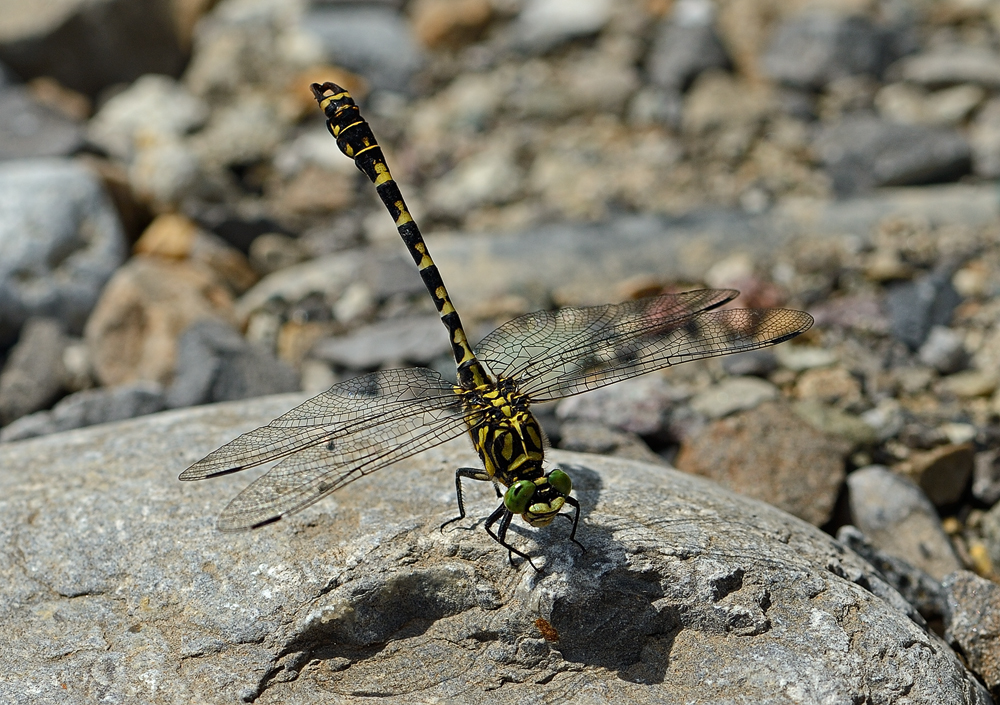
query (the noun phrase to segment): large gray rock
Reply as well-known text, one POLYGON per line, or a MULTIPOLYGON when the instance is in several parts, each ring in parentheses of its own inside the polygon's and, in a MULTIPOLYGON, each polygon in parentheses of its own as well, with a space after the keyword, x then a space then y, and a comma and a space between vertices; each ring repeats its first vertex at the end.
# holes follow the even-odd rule
MULTIPOLYGON (((943 642, 905 615, 913 610, 861 559, 818 530, 767 505, 729 494, 708 481, 640 463, 553 451, 552 457, 574 476, 583 510, 579 535, 586 553, 568 542, 566 521, 536 532, 517 525, 510 537, 545 569, 541 574, 519 561, 515 567, 472 519, 442 534, 437 526, 455 514, 451 467, 476 462, 465 442, 437 449, 357 482, 300 515, 253 533, 221 534, 214 527, 214 514, 251 478, 237 475, 195 484, 179 483, 177 473, 217 445, 282 413, 301 397, 278 397, 174 412, 0 447, 0 582, 1 701, 11 703, 181 702, 286 704, 353 701, 380 696, 380 702, 518 703, 540 701, 743 703, 775 702, 990 703, 990 698, 943 642)), ((491 487, 478 484, 466 494, 471 517, 482 517, 496 502, 491 487)))
POLYGON ((0 163, 0 347, 11 342, 29 316, 47 316, 59 320, 69 332, 78 333, 96 302, 102 287, 127 254, 123 231, 116 212, 97 178, 81 165, 67 160, 41 159, 0 163))
POLYGON ((0 160, 63 156, 73 153, 83 145, 83 128, 71 118, 36 102, 24 86, 9 86, 0 91, 0 160))

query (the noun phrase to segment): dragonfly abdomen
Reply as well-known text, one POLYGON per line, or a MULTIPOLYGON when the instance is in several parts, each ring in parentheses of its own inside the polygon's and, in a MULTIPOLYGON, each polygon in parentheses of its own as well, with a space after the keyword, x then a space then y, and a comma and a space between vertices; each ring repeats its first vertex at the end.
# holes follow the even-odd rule
POLYGON ((367 121, 361 115, 358 106, 346 90, 334 83, 312 84, 311 88, 326 116, 328 129, 336 139, 338 146, 374 184, 379 197, 389 212, 406 247, 417 266, 422 280, 431 296, 447 330, 458 369, 458 382, 464 389, 471 389, 488 382, 488 377, 469 344, 461 320, 452 303, 446 288, 417 225, 410 214, 399 189, 386 163, 382 149, 378 144, 367 121))

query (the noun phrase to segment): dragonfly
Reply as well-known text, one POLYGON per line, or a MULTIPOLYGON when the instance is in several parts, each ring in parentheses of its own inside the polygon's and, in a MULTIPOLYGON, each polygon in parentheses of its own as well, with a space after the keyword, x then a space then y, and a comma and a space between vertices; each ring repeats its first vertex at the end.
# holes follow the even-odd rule
POLYGON ((557 400, 689 361, 754 350, 786 341, 808 330, 814 321, 807 312, 781 308, 747 309, 720 308, 740 293, 730 289, 708 289, 658 295, 614 304, 533 312, 508 321, 482 339, 473 350, 437 267, 387 165, 381 148, 349 91, 334 83, 310 85, 340 150, 369 178, 390 214, 449 335, 457 370, 455 383, 429 368, 385 369, 342 381, 263 426, 233 439, 183 471, 180 480, 198 480, 225 475, 275 461, 275 465, 235 497, 218 517, 217 527, 226 532, 266 526, 311 505, 350 482, 467 433, 483 467, 459 467, 454 474, 459 515, 441 526, 466 518, 462 480, 491 481, 501 502, 483 523, 486 533, 508 551, 509 561, 517 554, 538 570, 528 554, 507 542, 507 532, 515 515, 533 527, 546 527, 567 507, 573 514, 570 540, 583 548, 577 538, 581 504, 572 494, 572 479, 560 468, 545 469, 546 436, 530 408, 532 404, 557 400))

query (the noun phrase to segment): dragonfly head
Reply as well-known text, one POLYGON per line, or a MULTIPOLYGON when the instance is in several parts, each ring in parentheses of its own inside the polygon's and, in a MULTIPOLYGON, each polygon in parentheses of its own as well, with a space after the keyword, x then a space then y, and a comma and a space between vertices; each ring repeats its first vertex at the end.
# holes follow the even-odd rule
POLYGON ((572 482, 568 475, 559 469, 555 469, 535 483, 529 480, 518 480, 509 487, 504 496, 504 506, 513 513, 518 514, 531 526, 542 527, 549 525, 565 504, 565 500, 572 488, 572 482))

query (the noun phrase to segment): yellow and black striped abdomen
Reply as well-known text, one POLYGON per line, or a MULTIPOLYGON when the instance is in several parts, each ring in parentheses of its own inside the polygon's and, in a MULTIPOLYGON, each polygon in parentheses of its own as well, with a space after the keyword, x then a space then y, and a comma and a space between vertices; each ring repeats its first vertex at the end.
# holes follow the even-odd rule
POLYGON ((472 389, 488 382, 488 377, 471 349, 459 316, 451 302, 450 297, 418 227, 409 212, 399 189, 386 163, 383 152, 349 92, 333 83, 311 85, 313 93, 327 117, 327 126, 343 153, 354 160, 355 164, 373 183, 381 200, 394 220, 398 231, 419 270, 422 279, 448 331, 458 370, 458 382, 463 389, 472 389))

